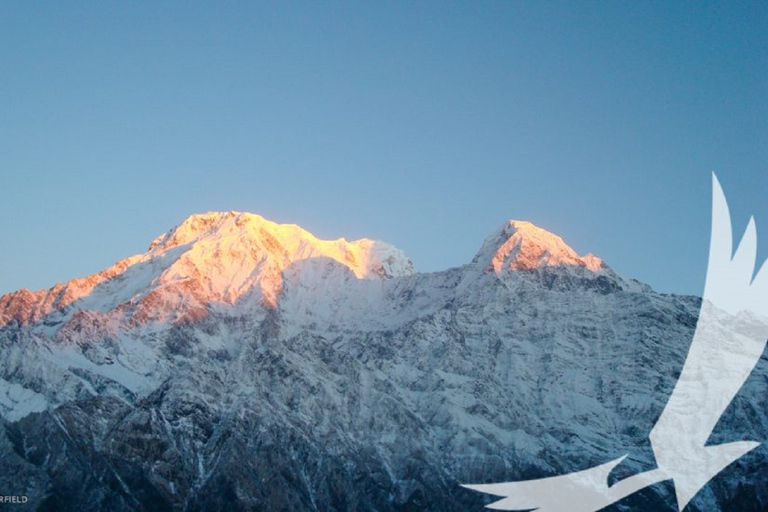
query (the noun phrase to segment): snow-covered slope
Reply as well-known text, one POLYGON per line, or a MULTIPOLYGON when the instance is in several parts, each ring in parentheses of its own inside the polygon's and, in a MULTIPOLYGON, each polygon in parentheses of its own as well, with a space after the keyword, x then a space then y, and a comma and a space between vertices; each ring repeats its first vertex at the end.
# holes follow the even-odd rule
MULTIPOLYGON (((0 457, 3 492, 29 495, 32 506, 120 510, 406 510, 478 510, 485 498, 458 486, 462 482, 501 481, 562 473, 608 461, 630 449, 633 455, 619 470, 631 473, 654 464, 646 436, 663 406, 683 362, 696 321, 699 299, 657 294, 645 285, 618 276, 595 255, 579 256, 560 238, 527 222, 509 221, 487 238, 470 264, 440 272, 419 275, 401 250, 374 240, 322 241, 295 225, 278 225, 256 215, 232 212, 195 215, 153 241, 146 253, 122 261, 101 273, 38 292, 19 291, 0 298, 0 457)), ((693 502, 693 510, 759 510, 768 503, 764 453, 757 451, 712 482, 693 502)), ((737 398, 715 435, 727 440, 732 429, 741 438, 765 439, 768 423, 765 407, 748 398, 737 398)), ((672 489, 661 484, 617 506, 642 505, 648 510, 673 510, 672 489)), ((764 396, 768 389, 768 369, 761 363, 747 385, 744 397, 764 396)))
POLYGON ((0 324, 38 322, 50 314, 75 309, 107 313, 117 311, 120 317, 130 317, 135 324, 141 325, 151 321, 168 323, 200 320, 216 304, 231 306, 244 299, 274 306, 282 287, 282 273, 290 266, 306 260, 323 260, 324 264, 310 267, 316 272, 328 274, 332 272, 350 273, 359 279, 383 279, 413 274, 413 266, 401 251, 385 243, 366 239, 349 242, 343 239, 331 241, 320 240, 296 225, 280 225, 253 214, 236 212, 210 213, 190 216, 178 226, 156 238, 146 253, 122 260, 103 272, 37 292, 21 291, 0 297, 0 324))

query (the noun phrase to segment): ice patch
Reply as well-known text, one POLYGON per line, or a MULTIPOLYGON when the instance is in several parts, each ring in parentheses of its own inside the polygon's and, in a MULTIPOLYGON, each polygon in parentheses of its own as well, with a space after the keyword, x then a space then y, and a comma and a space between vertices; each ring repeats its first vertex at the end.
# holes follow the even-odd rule
POLYGON ((15 383, 11 383, 3 379, 0 379, 0 414, 8 421, 15 422, 28 415, 35 412, 41 412, 47 409, 48 403, 44 396, 36 392, 15 383))

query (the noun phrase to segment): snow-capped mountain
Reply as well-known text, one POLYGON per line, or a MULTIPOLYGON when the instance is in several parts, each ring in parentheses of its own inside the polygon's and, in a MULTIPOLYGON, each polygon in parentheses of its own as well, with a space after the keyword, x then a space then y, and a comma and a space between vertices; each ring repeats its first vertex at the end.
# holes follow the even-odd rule
MULTIPOLYGON (((35 509, 152 510, 481 510, 485 497, 459 487, 464 482, 500 481, 557 474, 605 462, 632 449, 633 456, 619 467, 617 477, 654 465, 646 437, 662 409, 685 359, 700 301, 696 298, 658 294, 639 282, 620 277, 595 255, 578 256, 561 238, 527 222, 508 221, 485 240, 470 264, 440 272, 420 274, 401 251, 378 240, 322 241, 296 225, 279 225, 253 214, 230 212, 195 215, 153 240, 146 253, 122 260, 103 272, 36 292, 23 290, 0 297, 0 409, 4 428, 0 433, 0 488, 6 494, 24 494, 35 509)), ((761 510, 768 505, 765 452, 760 448, 715 479, 691 504, 692 510, 761 510)), ((714 434, 720 439, 765 439, 768 420, 762 398, 768 391, 768 368, 762 361, 714 434)), ((674 510, 672 487, 658 485, 617 504, 616 509, 674 510)))

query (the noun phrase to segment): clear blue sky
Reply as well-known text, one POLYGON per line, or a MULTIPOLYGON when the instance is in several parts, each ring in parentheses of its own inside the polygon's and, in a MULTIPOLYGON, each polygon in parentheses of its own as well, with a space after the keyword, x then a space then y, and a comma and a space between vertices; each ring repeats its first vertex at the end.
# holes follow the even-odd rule
POLYGON ((579 252, 594 252, 624 276, 637 278, 662 291, 701 294, 709 237, 710 172, 717 171, 740 227, 755 213, 763 258, 768 252, 768 3, 764 2, 197 2, 0 2, 0 294, 23 287, 37 289, 101 270, 121 258, 144 251, 153 238, 191 214, 211 210, 249 210, 279 222, 297 223, 323 238, 378 238, 404 249, 420 271, 440 270, 468 262, 487 235, 508 218, 528 220, 559 234, 579 252))

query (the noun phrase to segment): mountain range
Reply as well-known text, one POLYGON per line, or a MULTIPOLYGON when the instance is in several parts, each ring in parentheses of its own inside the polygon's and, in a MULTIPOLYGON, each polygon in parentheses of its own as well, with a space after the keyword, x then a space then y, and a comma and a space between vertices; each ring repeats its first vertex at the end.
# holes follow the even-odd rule
MULTIPOLYGON (((647 437, 675 385, 692 338, 701 301, 698 297, 660 294, 640 282, 620 276, 595 255, 580 256, 559 237, 525 221, 507 221, 486 238, 470 263, 440 272, 418 273, 404 252, 379 240, 321 240, 296 225, 280 225, 248 212, 213 212, 192 216, 151 242, 146 253, 124 259, 102 272, 39 291, 22 290, 0 296, 0 493, 28 496, 27 508, 37 510, 480 510, 493 499, 461 487, 461 483, 497 482, 551 476, 590 467, 630 453, 611 477, 617 479, 655 466, 647 437)), ((720 474, 698 494, 686 510, 765 510, 768 506, 767 451, 760 447, 720 474)), ((768 365, 764 357, 715 430, 713 442, 767 438, 768 365)), ((666 481, 615 504, 613 510, 677 510, 672 484, 666 481)))

